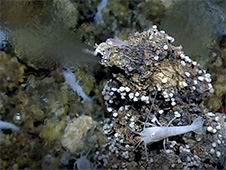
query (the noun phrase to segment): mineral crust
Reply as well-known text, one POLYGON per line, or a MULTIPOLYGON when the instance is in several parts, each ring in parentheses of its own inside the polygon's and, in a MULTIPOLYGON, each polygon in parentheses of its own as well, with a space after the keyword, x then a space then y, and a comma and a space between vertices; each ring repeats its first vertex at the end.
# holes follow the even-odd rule
MULTIPOLYGON (((148 168, 159 169, 177 168, 175 169, 188 168, 204 167, 208 168, 213 167, 216 162, 220 168, 225 162, 218 156, 220 155, 225 158, 225 150, 221 148, 225 145, 225 139, 223 125, 219 120, 212 123, 216 119, 210 119, 203 103, 209 92, 213 92, 210 74, 203 70, 199 64, 184 54, 181 46, 176 47, 172 44, 175 39, 164 32, 166 31, 158 31, 156 26, 142 33, 136 33, 124 41, 114 39, 110 39, 96 46, 96 53, 102 56, 100 63, 109 69, 112 74, 112 78, 106 84, 102 92, 107 111, 113 115, 104 121, 103 130, 109 141, 101 150, 96 153, 97 160, 97 164, 102 165, 106 168, 115 169, 130 169, 134 167, 144 169, 148 168), (169 126, 178 126, 189 125, 197 116, 201 116, 204 120, 204 129, 210 126, 212 131, 199 135, 192 132, 170 138, 171 142, 166 142, 166 150, 163 149, 162 141, 148 145, 147 154, 145 154, 145 149, 143 143, 136 147, 140 139, 138 133, 142 131, 144 126, 142 122, 151 123, 160 126, 166 126, 171 120, 175 119, 169 126), (220 140, 219 144, 214 147, 211 146, 216 140, 220 140), (205 163, 210 157, 214 157, 210 163, 205 163), (209 151, 212 147, 214 150, 210 155, 209 151)), ((225 121, 221 114, 221 120, 225 121)))

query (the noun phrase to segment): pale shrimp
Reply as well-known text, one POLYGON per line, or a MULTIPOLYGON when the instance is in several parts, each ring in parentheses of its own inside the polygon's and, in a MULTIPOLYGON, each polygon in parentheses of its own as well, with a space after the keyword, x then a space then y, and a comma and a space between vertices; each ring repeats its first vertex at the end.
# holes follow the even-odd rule
MULTIPOLYGON (((203 133, 203 128, 202 117, 199 116, 199 117, 195 119, 191 125, 181 126, 176 126, 168 127, 168 126, 172 121, 166 126, 158 126, 150 127, 146 128, 144 125, 144 129, 140 132, 139 133, 135 132, 137 134, 141 136, 140 140, 135 149, 139 146, 140 143, 144 142, 145 152, 147 156, 147 144, 153 143, 164 139, 164 143, 165 141, 165 139, 169 137, 178 135, 190 132, 192 131, 200 135, 203 133)), ((147 125, 152 125, 152 126, 154 125, 146 122, 144 122, 146 126, 147 125)), ((165 147, 164 148, 165 150, 165 147)))

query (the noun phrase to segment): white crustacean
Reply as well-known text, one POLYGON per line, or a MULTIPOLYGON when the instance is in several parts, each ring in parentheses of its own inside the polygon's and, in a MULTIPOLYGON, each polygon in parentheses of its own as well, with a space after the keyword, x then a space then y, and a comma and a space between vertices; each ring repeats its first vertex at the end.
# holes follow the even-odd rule
MULTIPOLYGON (((145 122, 145 123, 144 129, 140 132, 133 132, 141 136, 140 140, 135 149, 138 147, 141 142, 144 142, 144 145, 146 154, 147 156, 147 144, 153 143, 164 139, 164 143, 165 141, 165 139, 169 137, 178 135, 190 132, 192 131, 200 135, 203 133, 203 128, 202 117, 199 116, 199 117, 195 119, 191 125, 181 126, 176 126, 168 127, 168 126, 172 121, 166 126, 157 126, 150 123, 145 122), (145 126, 147 125, 151 125, 155 127, 150 127, 146 128, 145 126)), ((164 148, 165 150, 165 145, 164 148)))
POLYGON ((107 44, 113 46, 129 46, 129 43, 124 41, 122 41, 118 39, 108 38, 106 41, 107 44))
POLYGON ((110 46, 129 46, 129 43, 125 41, 122 41, 118 39, 108 38, 106 41, 100 44, 99 45, 95 44, 95 52, 92 54, 97 55, 98 53, 102 55, 102 57, 104 57, 110 46))
POLYGON ((81 156, 80 158, 75 161, 73 168, 74 170, 78 169, 76 170, 96 170, 96 165, 88 160, 87 157, 90 151, 90 149, 85 156, 81 156))

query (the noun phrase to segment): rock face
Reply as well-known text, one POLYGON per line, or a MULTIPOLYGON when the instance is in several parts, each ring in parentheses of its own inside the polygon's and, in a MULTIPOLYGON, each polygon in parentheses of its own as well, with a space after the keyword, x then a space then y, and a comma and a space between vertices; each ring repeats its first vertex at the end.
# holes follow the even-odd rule
POLYGON ((100 63, 109 68, 112 74, 112 79, 107 82, 102 92, 104 98, 107 111, 112 113, 112 119, 106 119, 103 128, 104 132, 108 137, 109 143, 102 147, 101 152, 97 152, 98 163, 108 168, 130 168, 134 167, 146 169, 148 167, 152 169, 158 169, 162 168, 167 169, 170 167, 178 169, 188 167, 210 167, 215 165, 204 163, 209 157, 215 157, 212 163, 218 163, 220 168, 224 163, 219 158, 219 153, 223 154, 222 149, 225 144, 225 137, 223 136, 222 123, 216 120, 213 126, 214 118, 210 119, 203 106, 203 102, 209 92, 213 92, 210 75, 203 70, 198 63, 194 61, 184 54, 181 46, 177 47, 172 45, 174 38, 166 34, 165 31, 158 31, 156 25, 151 29, 140 33, 136 33, 125 41, 121 41, 116 39, 110 39, 96 46, 96 53, 102 55, 100 63), (166 150, 163 149, 162 142, 157 142, 147 146, 147 153, 143 144, 136 146, 140 139, 140 135, 138 133, 142 131, 144 126, 143 122, 155 124, 157 126, 166 126, 171 122, 170 126, 181 126, 190 125, 197 116, 204 118, 204 126, 210 126, 209 130, 207 134, 198 135, 192 132, 187 133, 170 138, 174 142, 166 142, 166 150), (210 137, 210 132, 212 136, 216 134, 220 144, 219 148, 214 147, 214 153, 219 152, 213 156, 208 151, 215 137, 210 137))
POLYGON ((95 122, 91 117, 87 116, 80 116, 80 117, 73 120, 72 121, 72 122, 68 124, 65 130, 65 132, 61 141, 63 146, 72 153, 76 153, 76 152, 81 150, 84 146, 83 138, 85 138, 87 134, 87 131, 94 128, 95 126, 95 122))
MULTIPOLYGON (((0 52, 0 78, 1 76, 0 83, 0 89, 3 91, 8 89, 9 90, 13 90, 19 83, 23 83, 23 76, 25 68, 22 64, 19 63, 17 58, 15 57, 11 57, 8 55, 2 52, 0 52), (15 69, 12 69, 13 68, 15 69)), ((1 107, 1 103, 0 105, 1 107)))

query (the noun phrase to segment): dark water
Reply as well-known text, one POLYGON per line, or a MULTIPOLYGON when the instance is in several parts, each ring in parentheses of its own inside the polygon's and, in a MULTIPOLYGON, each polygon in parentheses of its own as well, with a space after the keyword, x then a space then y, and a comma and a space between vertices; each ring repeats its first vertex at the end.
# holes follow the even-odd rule
POLYGON ((182 45, 184 50, 186 54, 196 57, 195 59, 199 59, 199 61, 203 66, 208 59, 210 51, 210 47, 221 37, 226 34, 225 11, 226 6, 225 1, 179 1, 169 9, 166 13, 166 18, 162 22, 162 27, 168 34, 172 35, 175 39, 175 43, 178 45, 182 45))
POLYGON ((93 56, 83 51, 87 49, 92 50, 93 47, 84 44, 78 39, 76 34, 73 32, 72 27, 75 27, 78 19, 76 8, 72 5, 68 7, 60 1, 54 3, 50 1, 1 1, 1 26, 3 34, 6 34, 13 45, 18 56, 30 65, 33 65, 37 68, 41 68, 55 63, 59 63, 63 65, 70 65, 91 64, 96 64, 98 60, 93 56), (38 66, 36 64, 43 63, 38 66), (11 30, 6 32, 6 29, 11 30), (70 17, 69 19, 66 17, 70 17))

